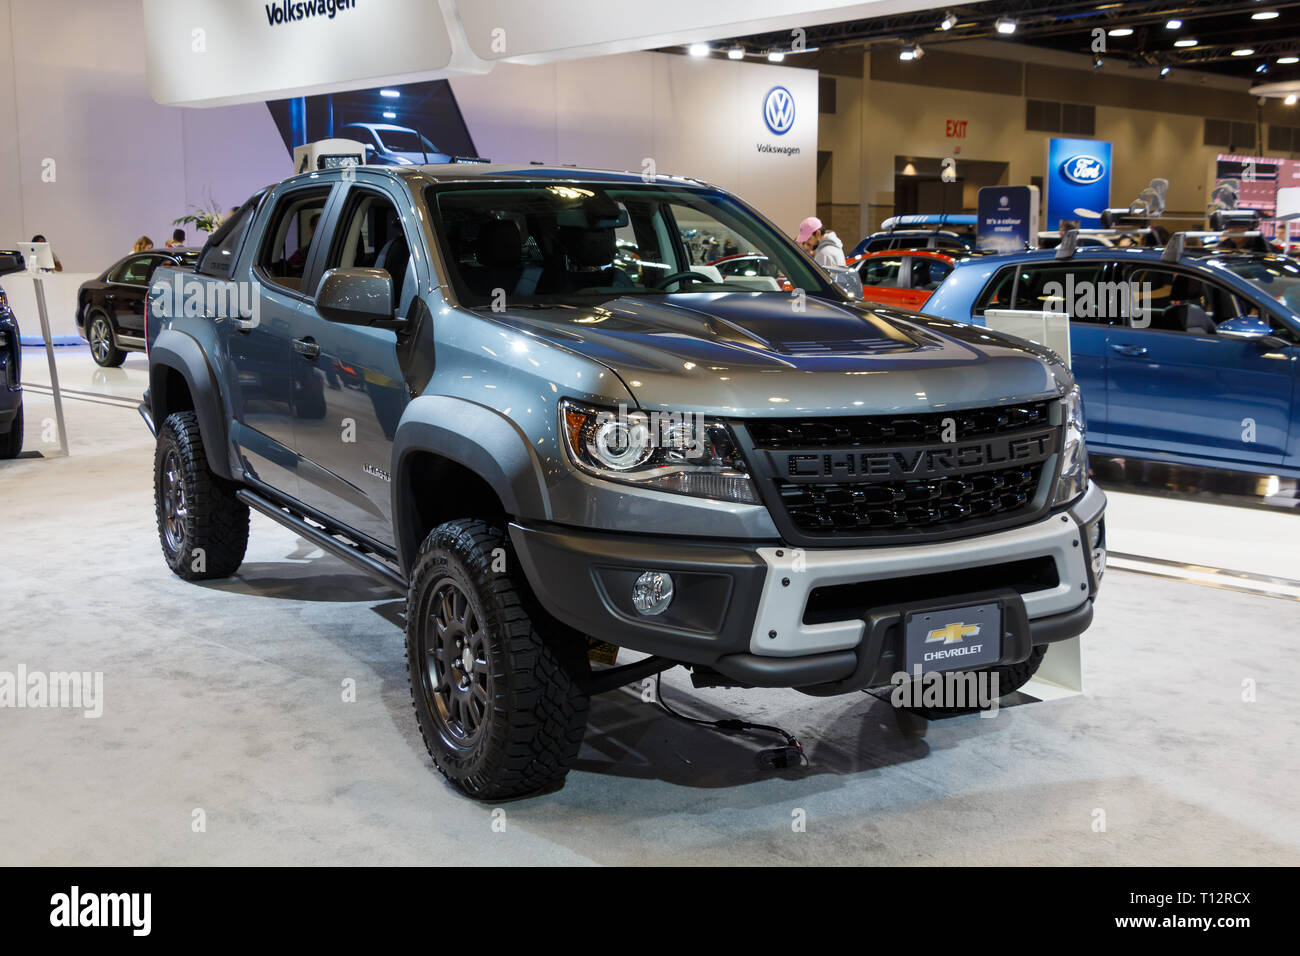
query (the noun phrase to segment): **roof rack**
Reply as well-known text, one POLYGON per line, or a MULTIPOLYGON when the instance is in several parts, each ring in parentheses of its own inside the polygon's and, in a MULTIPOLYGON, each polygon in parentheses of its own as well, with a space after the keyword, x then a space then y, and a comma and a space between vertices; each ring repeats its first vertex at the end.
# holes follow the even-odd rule
POLYGON ((938 227, 946 225, 974 227, 977 223, 977 217, 969 214, 907 214, 887 218, 882 222, 881 231, 891 232, 900 227, 935 227, 934 231, 939 231, 938 227))

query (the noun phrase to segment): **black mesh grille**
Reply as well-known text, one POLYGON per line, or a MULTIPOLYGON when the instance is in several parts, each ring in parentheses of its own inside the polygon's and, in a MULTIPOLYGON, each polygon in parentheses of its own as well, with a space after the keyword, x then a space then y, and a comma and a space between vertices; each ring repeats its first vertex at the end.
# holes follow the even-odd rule
POLYGON ((757 449, 836 448, 880 447, 943 440, 946 419, 954 420, 956 434, 963 442, 1022 429, 1049 425, 1051 401, 971 410, 923 413, 918 415, 845 417, 814 420, 774 419, 751 421, 747 425, 752 442, 757 449))
POLYGON ((822 484, 798 484, 778 482, 781 500, 793 524, 807 535, 848 535, 931 528, 972 520, 994 518, 1026 507, 1033 498, 1041 476, 1042 464, 1025 467, 1014 467, 958 477, 864 483, 822 484))

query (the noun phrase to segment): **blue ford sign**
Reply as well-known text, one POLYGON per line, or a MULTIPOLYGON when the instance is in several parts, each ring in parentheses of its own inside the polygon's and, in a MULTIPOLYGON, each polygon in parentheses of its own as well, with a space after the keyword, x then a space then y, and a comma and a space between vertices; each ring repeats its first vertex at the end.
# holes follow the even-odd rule
POLYGON ((1105 164, 1095 157, 1086 155, 1077 155, 1069 158, 1061 166, 1061 172, 1064 177, 1073 183, 1085 185, 1097 182, 1104 176, 1106 169, 1105 164))
POLYGON ((795 117, 795 103, 793 95, 784 87, 777 86, 770 89, 763 100, 763 115, 766 126, 774 135, 782 135, 788 132, 793 126, 795 117))
POLYGON ((1112 147, 1110 142, 1073 138, 1050 138, 1048 144, 1046 187, 1047 210, 1045 227, 1050 230, 1058 229, 1061 220, 1077 221, 1086 227, 1098 227, 1100 212, 1110 205, 1110 174, 1112 147))

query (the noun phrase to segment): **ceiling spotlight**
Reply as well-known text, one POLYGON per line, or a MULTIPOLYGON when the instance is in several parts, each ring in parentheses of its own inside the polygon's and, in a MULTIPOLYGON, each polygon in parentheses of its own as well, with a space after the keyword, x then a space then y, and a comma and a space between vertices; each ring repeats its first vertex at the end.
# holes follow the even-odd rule
POLYGON ((1117 38, 1131 36, 1134 32, 1132 28, 1122 28, 1115 28, 1108 31, 1108 36, 1117 38))
POLYGON ((1012 34, 1016 31, 1017 23, 1014 19, 1007 17, 999 17, 995 23, 995 27, 998 33, 1006 35, 1012 34))
POLYGON ((946 10, 944 16, 939 26, 942 31, 948 31, 957 25, 958 19, 955 14, 946 10))
POLYGON ((1250 19, 1258 21, 1271 20, 1279 17, 1279 12, 1271 10, 1269 11, 1260 11, 1252 14, 1250 19))
POLYGON ((1268 63, 1262 62, 1254 69, 1257 74, 1267 74, 1269 71, 1268 63))
POLYGON ((1159 74, 1162 78, 1166 76, 1172 71, 1172 67, 1168 65, 1165 65, 1160 68, 1159 74))
POLYGON ((899 59, 905 61, 919 60, 923 55, 923 51, 919 43, 914 43, 904 46, 899 53, 899 59))
POLYGON ((739 60, 743 59, 745 52, 743 48, 739 47, 734 47, 729 49, 727 55, 730 60, 739 60))
POLYGON ((1288 65, 1300 63, 1300 57, 1294 56, 1285 56, 1280 58, 1276 61, 1278 65, 1288 65))
POLYGON ((703 57, 709 55, 710 51, 708 44, 704 43, 691 43, 688 48, 689 55, 696 57, 703 57))
POLYGON ((1246 47, 1233 50, 1231 53, 1232 56, 1239 57, 1252 56, 1256 51, 1252 48, 1246 47))
POLYGON ((772 63, 779 63, 783 61, 785 57, 785 53, 778 51, 770 51, 767 56, 768 61, 772 63))
POLYGON ((388 88, 380 89, 380 95, 387 98, 400 98, 400 91, 388 88))
POLYGON ((1297 94, 1291 93, 1286 96, 1284 100, 1285 105, 1291 106, 1296 105, 1298 98, 1297 94))
POLYGON ((1164 27, 1169 30, 1177 30, 1182 28, 1182 21, 1178 19, 1169 19, 1164 27))
POLYGON ((1102 69, 1104 65, 1104 60, 1100 57, 1096 57, 1093 62, 1093 66, 1094 70, 1098 70, 1102 69))
POLYGON ((388 119, 396 119, 396 113, 391 111, 384 111, 382 114, 383 118, 388 119))
POLYGON ((1198 41, 1193 38, 1184 38, 1176 41, 1175 40, 1174 47, 1184 48, 1196 46, 1198 41))

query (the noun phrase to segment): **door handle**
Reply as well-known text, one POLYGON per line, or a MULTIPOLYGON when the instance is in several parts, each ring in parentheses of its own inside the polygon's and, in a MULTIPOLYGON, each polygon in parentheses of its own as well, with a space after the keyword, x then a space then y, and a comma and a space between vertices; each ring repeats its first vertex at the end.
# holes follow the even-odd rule
POLYGON ((1110 345, 1111 350, 1121 355, 1129 357, 1146 357, 1149 351, 1147 347, 1128 344, 1123 344, 1115 343, 1110 345))
POLYGON ((294 350, 305 357, 312 359, 317 358, 320 354, 321 350, 319 345, 310 337, 293 340, 294 350))

